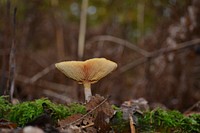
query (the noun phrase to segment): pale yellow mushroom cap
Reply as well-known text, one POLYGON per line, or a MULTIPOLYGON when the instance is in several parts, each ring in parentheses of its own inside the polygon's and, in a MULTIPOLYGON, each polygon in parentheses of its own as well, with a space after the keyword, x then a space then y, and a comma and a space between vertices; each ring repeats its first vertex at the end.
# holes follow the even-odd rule
POLYGON ((95 58, 84 61, 68 61, 57 63, 55 64, 56 68, 57 68, 62 72, 68 77, 73 79, 79 82, 79 83, 86 82, 94 83, 98 81, 99 80, 104 77, 115 69, 117 68, 117 64, 115 62, 108 60, 104 58, 95 58))

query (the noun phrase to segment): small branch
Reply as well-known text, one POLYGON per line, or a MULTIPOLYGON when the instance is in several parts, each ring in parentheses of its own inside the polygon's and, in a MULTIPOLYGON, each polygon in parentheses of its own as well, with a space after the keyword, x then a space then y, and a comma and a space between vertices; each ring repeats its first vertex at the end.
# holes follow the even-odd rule
POLYGON ((26 84, 30 83, 31 85, 35 85, 39 87, 46 88, 50 90, 59 91, 63 93, 63 92, 68 93, 70 93, 70 91, 72 88, 72 87, 64 85, 65 84, 60 84, 56 83, 43 80, 39 80, 39 81, 35 83, 31 83, 29 81, 31 80, 27 77, 22 75, 17 75, 16 80, 16 81, 21 82, 25 84, 26 84))
POLYGON ((163 55, 167 55, 167 54, 179 51, 187 48, 192 47, 196 45, 199 45, 200 43, 200 39, 195 39, 190 41, 189 41, 178 44, 176 45, 180 45, 178 47, 174 48, 163 48, 159 50, 152 52, 146 57, 143 57, 136 60, 124 66, 122 66, 120 70, 119 69, 120 73, 123 73, 131 69, 132 68, 147 62, 148 60, 148 58, 154 59, 155 58, 163 55))
POLYGON ((36 82, 36 81, 48 73, 52 70, 55 69, 55 64, 53 64, 49 66, 44 69, 36 74, 31 78, 29 82, 32 83, 36 82))
MULTIPOLYGON (((31 84, 29 81, 30 81, 30 78, 27 77, 23 75, 18 75, 20 74, 16 75, 16 81, 19 82, 26 84, 35 85, 42 88, 47 88, 47 90, 51 90, 55 91, 59 92, 58 91, 62 93, 67 93, 67 94, 71 92, 69 91, 73 89, 72 88, 71 86, 67 86, 63 84, 60 84, 56 83, 43 80, 38 80, 40 81, 31 84)), ((9 74, 8 76, 8 72, 5 72, 5 75, 8 79, 9 74)))
POLYGON ((146 51, 131 43, 127 41, 113 36, 107 35, 100 35, 102 36, 97 36, 93 38, 85 44, 88 45, 95 43, 93 42, 104 41, 108 41, 113 42, 120 45, 124 46, 133 50, 137 52, 146 57, 150 56, 149 55, 149 52, 146 51))
POLYGON ((135 128, 133 119, 131 115, 132 114, 129 114, 129 118, 130 120, 129 124, 130 124, 131 133, 135 133, 135 128))
POLYGON ((53 13, 55 24, 55 30, 56 42, 57 50, 58 60, 63 60, 65 57, 65 51, 64 40, 64 36, 63 25, 62 21, 59 20, 63 20, 61 18, 61 14, 58 10, 59 2, 58 0, 51 0, 51 3, 53 7, 54 8, 53 13))
POLYGON ((94 111, 101 106, 107 101, 109 97, 108 97, 103 100, 102 101, 102 102, 91 110, 80 118, 70 123, 63 127, 65 128, 70 125, 74 124, 80 121, 86 117, 94 111))
POLYGON ((147 58, 140 58, 136 60, 131 62, 131 63, 128 64, 123 66, 119 69, 120 73, 123 73, 131 69, 132 68, 142 64, 146 62, 147 60, 147 58))
POLYGON ((81 12, 80 25, 79 35, 78 46, 78 55, 79 59, 82 59, 84 54, 84 48, 85 40, 86 28, 87 14, 88 0, 82 0, 82 8, 81 12))
POLYGON ((194 109, 194 108, 199 107, 200 110, 200 101, 197 102, 192 106, 185 111, 184 114, 187 114, 194 109))
POLYGON ((73 100, 68 97, 57 93, 50 90, 43 90, 43 94, 47 95, 48 97, 52 97, 60 100, 61 101, 65 102, 66 103, 71 103, 72 101, 73 100))
POLYGON ((16 51, 15 40, 16 42, 15 38, 16 22, 16 15, 17 9, 15 6, 14 10, 13 19, 13 31, 12 40, 12 44, 10 53, 9 64, 10 65, 9 72, 9 86, 8 84, 9 88, 10 92, 9 91, 10 95, 10 99, 12 102, 13 96, 15 85, 15 71, 16 67, 15 54, 16 51))
POLYGON ((85 126, 81 126, 81 129, 85 129, 86 128, 94 125, 93 121, 92 123, 89 124, 85 126))

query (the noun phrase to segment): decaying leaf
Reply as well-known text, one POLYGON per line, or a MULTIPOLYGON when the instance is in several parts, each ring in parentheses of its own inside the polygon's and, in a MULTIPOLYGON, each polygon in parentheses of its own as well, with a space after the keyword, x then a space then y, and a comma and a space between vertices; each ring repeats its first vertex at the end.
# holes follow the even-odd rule
POLYGON ((87 129, 86 127, 86 132, 89 133, 97 133, 97 130, 93 127, 88 127, 87 129))
POLYGON ((83 125, 87 125, 93 123, 94 118, 90 115, 86 117, 85 117, 82 122, 83 125))
MULTIPOLYGON (((74 126, 78 127, 81 131, 82 132, 87 132, 85 133, 92 132, 90 133, 101 132, 107 132, 111 129, 108 123, 109 123, 110 118, 113 116, 114 112, 113 108, 112 107, 107 101, 108 100, 104 98, 99 95, 95 95, 97 96, 93 96, 90 101, 86 104, 86 108, 88 112, 84 115, 80 114, 76 114, 68 117, 58 122, 58 124, 61 128, 62 130, 64 127, 64 130, 70 130, 71 133, 75 129, 70 128, 70 126, 74 126)), ((76 133, 76 131, 74 132, 76 133)))
POLYGON ((16 124, 4 119, 0 119, 0 128, 4 128, 13 129, 17 127, 17 124, 16 124))
MULTIPOLYGON (((62 120, 58 121, 58 125, 62 128, 66 127, 67 125, 79 119, 82 117, 82 114, 75 114, 73 115, 72 115, 62 120)), ((77 121, 76 124, 76 125, 80 125, 82 121, 77 121)))
POLYGON ((94 127, 97 129, 98 133, 104 133, 109 132, 111 128, 110 129, 110 125, 107 123, 106 119, 109 117, 102 111, 98 112, 98 113, 94 121, 94 127))
POLYGON ((123 111, 123 118, 124 120, 128 120, 129 119, 129 115, 133 115, 134 111, 135 112, 147 111, 149 108, 148 102, 143 98, 138 98, 140 99, 134 99, 129 101, 125 101, 121 106, 121 110, 123 111))
POLYGON ((2 128, 0 128, 0 133, 13 133, 14 131, 14 129, 2 128))
POLYGON ((82 133, 82 131, 80 127, 74 125, 70 125, 67 129, 63 130, 62 133, 82 133))
MULTIPOLYGON (((99 96, 101 95, 96 94, 96 95, 91 97, 91 100, 86 104, 86 108, 88 112, 89 111, 93 109, 98 106, 99 106, 99 104, 106 98, 99 96)), ((106 102, 95 110, 94 109, 94 114, 99 114, 97 113, 101 111, 103 112, 110 118, 114 115, 114 111, 110 104, 106 101, 106 102)))

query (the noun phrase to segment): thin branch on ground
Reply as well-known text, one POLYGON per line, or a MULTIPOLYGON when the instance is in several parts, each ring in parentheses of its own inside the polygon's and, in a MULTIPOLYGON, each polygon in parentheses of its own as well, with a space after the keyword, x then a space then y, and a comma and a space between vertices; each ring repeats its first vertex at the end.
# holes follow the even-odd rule
POLYGON ((27 77, 22 75, 17 75, 16 77, 16 81, 21 82, 25 84, 37 85, 38 87, 45 88, 51 90, 63 92, 68 93, 70 93, 70 91, 72 88, 71 86, 67 86, 63 84, 60 84, 56 83, 43 80, 37 81, 39 82, 31 83, 28 81, 31 80, 27 77))
POLYGON ((113 42, 120 45, 124 46, 133 50, 137 52, 146 57, 150 56, 149 55, 149 52, 148 52, 143 49, 138 47, 138 46, 131 43, 127 41, 120 38, 114 37, 115 36, 105 35, 100 35, 102 36, 97 36, 89 40, 86 44, 87 45, 93 44, 93 43, 101 41, 108 41, 113 42))
MULTIPOLYGON (((42 88, 45 88, 45 90, 50 90, 62 93, 70 93, 70 91, 72 88, 71 86, 67 86, 63 84, 56 83, 43 80, 39 80, 38 82, 32 83, 29 82, 30 80, 31 79, 23 75, 18 75, 20 74, 16 75, 16 82, 20 82, 24 84, 35 85, 42 88)), ((4 73, 6 74, 6 77, 8 77, 8 72, 4 73)))
POLYGON ((133 118, 131 114, 129 114, 129 123, 130 125, 131 133, 135 133, 135 128, 133 118))
POLYGON ((81 129, 84 129, 94 125, 93 121, 92 123, 89 124, 85 126, 81 126, 81 129))
POLYGON ((59 100, 64 102, 65 103, 71 103, 72 101, 72 99, 64 95, 59 94, 50 90, 43 90, 42 93, 47 96, 50 97, 55 98, 59 100))
POLYGON ((197 107, 198 108, 200 109, 200 101, 197 102, 185 111, 184 114, 186 114, 190 113, 193 109, 197 107))
POLYGON ((50 71, 55 69, 55 64, 53 64, 49 66, 44 69, 36 74, 31 78, 30 77, 30 81, 28 82, 32 83, 36 82, 36 81, 45 75, 50 72, 50 71))
POLYGON ((148 58, 153 59, 160 56, 169 54, 175 52, 188 48, 192 47, 196 45, 199 45, 200 43, 200 39, 195 39, 193 40, 177 44, 179 46, 175 48, 163 48, 150 53, 147 57, 143 57, 131 62, 132 63, 130 63, 126 65, 121 67, 119 71, 121 72, 119 73, 123 73, 137 66, 147 62, 148 60, 148 58))

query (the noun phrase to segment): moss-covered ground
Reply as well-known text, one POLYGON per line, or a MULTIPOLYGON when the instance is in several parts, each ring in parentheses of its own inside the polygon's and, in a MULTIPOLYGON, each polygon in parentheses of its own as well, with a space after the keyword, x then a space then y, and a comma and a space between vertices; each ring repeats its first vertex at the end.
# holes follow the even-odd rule
MULTIPOLYGON (((28 123, 32 121, 42 114, 49 113, 53 121, 57 122, 58 119, 62 119, 67 117, 73 114, 78 114, 76 113, 86 114, 86 107, 81 104, 74 103, 67 106, 66 105, 56 104, 45 98, 32 101, 23 102, 15 105, 13 105, 6 100, 5 97, 0 97, 0 119, 5 119, 15 123, 19 126, 23 127, 28 123)), ((136 122, 135 125, 137 132, 148 133, 154 132, 169 133, 173 132, 176 133, 200 133, 200 114, 193 114, 189 116, 184 115, 178 111, 168 111, 160 109, 155 109, 155 110, 144 112, 142 114, 134 113, 133 116, 136 122)), ((118 132, 127 132, 129 129, 129 121, 123 120, 122 114, 123 115, 122 111, 118 108, 114 107, 116 111, 115 116, 111 119, 110 124, 113 129, 118 132)))
POLYGON ((33 101, 28 101, 13 105, 8 102, 4 97, 0 97, 0 118, 6 119, 11 121, 12 122, 17 123, 18 126, 23 126, 32 121, 41 115, 45 113, 49 113, 53 121, 57 121, 59 119, 65 118, 70 115, 79 113, 84 114, 86 113, 86 107, 80 104, 74 103, 67 106, 59 104, 56 104, 47 99, 44 98, 33 101))

